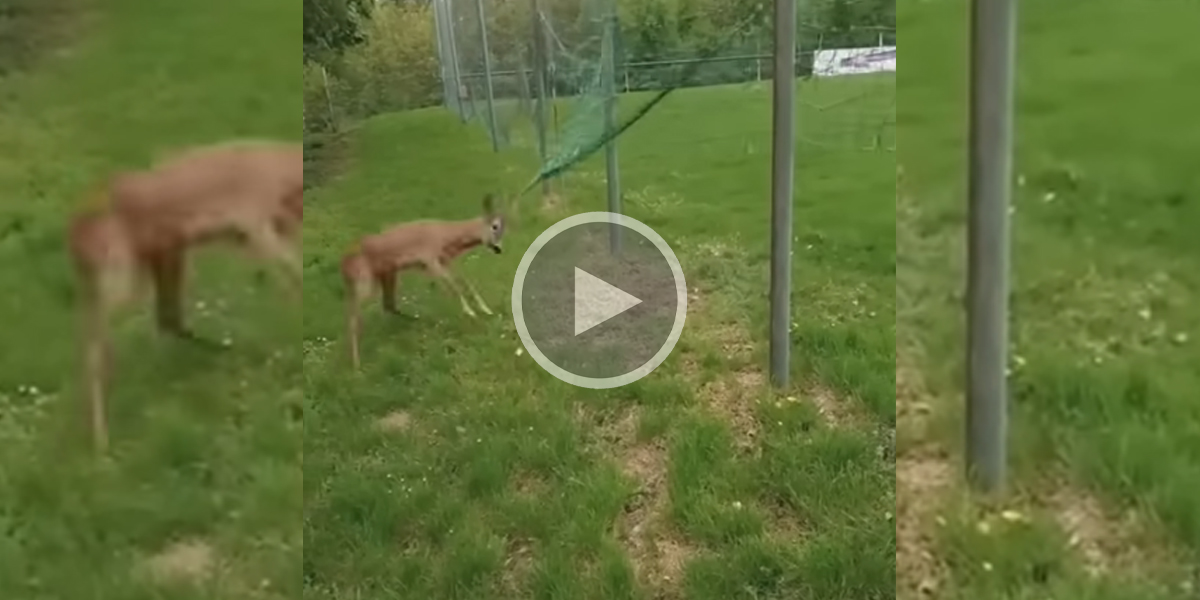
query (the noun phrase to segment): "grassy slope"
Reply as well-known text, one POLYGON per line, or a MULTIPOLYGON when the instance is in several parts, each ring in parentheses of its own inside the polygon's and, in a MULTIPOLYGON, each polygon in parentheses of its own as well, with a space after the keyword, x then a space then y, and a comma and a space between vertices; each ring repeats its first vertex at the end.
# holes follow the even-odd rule
MULTIPOLYGON (((1047 496, 1045 480, 1063 466, 1070 487, 1101 495, 1111 508, 1141 508, 1144 522, 1160 519, 1178 554, 1200 554, 1200 506, 1194 494, 1200 483, 1200 405, 1194 401, 1200 382, 1200 313, 1194 300, 1200 288, 1200 249, 1194 229, 1200 221, 1200 183, 1192 156, 1200 138, 1200 128, 1192 126, 1194 74, 1200 66, 1200 51, 1183 44, 1200 15, 1200 5, 1182 0, 1156 3, 1153 9, 1117 0, 1023 4, 1021 9, 1017 168, 1026 183, 1014 193, 1013 450, 1015 484, 1020 495, 1047 496)), ((907 58, 901 81, 901 164, 906 172, 900 222, 899 316, 906 359, 918 365, 943 417, 937 444, 959 448, 962 319, 955 299, 963 288, 966 1, 900 3, 907 58)), ((951 565, 953 585, 963 596, 1026 598, 1053 588, 1057 597, 1155 597, 1149 586, 1121 587, 1121 568, 1098 584, 1080 573, 1081 556, 1066 550, 1066 534, 1054 525, 1009 528, 995 540, 973 531, 970 514, 951 526, 938 553, 951 565)), ((1152 560, 1141 560, 1142 576, 1171 586, 1158 597, 1183 597, 1174 574, 1156 571, 1152 560)), ((1115 527, 1100 536, 1119 547, 1130 544, 1115 527)))
POLYGON ((87 13, 87 37, 31 73, 0 81, 0 285, 0 320, 6 324, 0 340, 0 556, 0 596, 11 598, 161 598, 131 573, 139 559, 182 537, 201 537, 229 567, 220 591, 198 592, 195 597, 295 597, 299 593, 301 441, 296 340, 301 307, 279 307, 281 297, 274 288, 253 289, 249 270, 211 251, 200 256, 192 299, 207 301, 207 314, 190 311, 198 329, 211 336, 231 335, 235 351, 217 356, 154 337, 145 312, 123 322, 116 343, 118 376, 111 397, 110 416, 115 462, 99 467, 91 457, 76 382, 74 297, 62 236, 66 216, 87 189, 112 168, 143 166, 158 154, 185 145, 238 136, 298 137, 301 127, 299 48, 301 10, 270 0, 184 1, 112 0, 87 13))
MULTIPOLYGON (((696 599, 771 598, 885 598, 894 587, 892 464, 876 457, 881 442, 876 430, 894 420, 894 233, 891 153, 844 150, 850 116, 826 113, 825 130, 809 125, 813 136, 844 144, 841 151, 803 146, 796 205, 795 358, 801 401, 774 400, 762 387, 769 190, 769 93, 766 89, 714 88, 681 92, 621 139, 621 165, 628 213, 658 229, 678 253, 695 294, 683 338, 667 364, 637 384, 609 391, 579 390, 555 380, 524 355, 508 315, 511 279, 524 249, 552 219, 535 214, 533 195, 508 234, 506 254, 470 256, 461 265, 500 316, 472 323, 425 278, 401 279, 402 308, 420 318, 386 318, 373 304, 366 318, 363 377, 350 376, 344 347, 337 259, 355 237, 391 222, 420 217, 465 218, 475 215, 482 192, 519 190, 531 172, 528 135, 517 140, 526 149, 493 154, 482 132, 437 109, 369 119, 353 136, 354 169, 309 194, 306 227, 306 588, 311 598, 347 598, 374 593, 437 598, 643 598, 656 591, 696 599), (373 430, 373 421, 398 410, 409 420, 403 432, 373 430), (842 425, 821 418, 813 401, 820 394, 842 425), (630 560, 646 573, 640 584, 630 560)), ((603 206, 603 163, 591 161, 573 176, 565 193, 570 213, 603 206)), ((834 84, 823 84, 814 101, 847 93, 834 84)), ((886 97, 893 88, 883 83, 874 88, 886 97)))

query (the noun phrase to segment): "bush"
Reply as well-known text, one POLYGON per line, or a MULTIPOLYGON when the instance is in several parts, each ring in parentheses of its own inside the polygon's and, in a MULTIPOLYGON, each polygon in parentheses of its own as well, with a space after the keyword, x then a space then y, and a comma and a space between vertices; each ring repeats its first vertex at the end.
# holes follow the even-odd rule
POLYGON ((343 59, 335 91, 350 112, 360 115, 368 115, 382 112, 419 108, 437 104, 442 96, 432 12, 428 5, 384 5, 377 9, 368 28, 367 42, 348 51, 343 59))

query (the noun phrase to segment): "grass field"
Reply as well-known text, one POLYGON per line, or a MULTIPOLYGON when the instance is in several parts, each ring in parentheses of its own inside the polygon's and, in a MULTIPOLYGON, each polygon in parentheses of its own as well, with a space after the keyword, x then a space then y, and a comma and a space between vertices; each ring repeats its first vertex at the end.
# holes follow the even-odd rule
MULTIPOLYGON (((856 91, 836 82, 801 88, 811 137, 839 140, 830 146, 801 145, 796 200, 794 389, 776 396, 764 384, 770 148, 770 88, 722 87, 681 91, 620 139, 620 157, 627 212, 663 234, 683 263, 691 294, 683 337, 666 364, 638 383, 608 391, 578 389, 554 379, 523 353, 512 323, 508 299, 516 266, 529 243, 560 216, 603 208, 603 163, 592 159, 571 176, 558 205, 543 209, 532 194, 507 234, 504 255, 470 255, 458 269, 478 287, 498 316, 472 321, 430 281, 418 275, 400 280, 402 317, 387 317, 373 304, 365 317, 364 374, 353 376, 344 342, 338 259, 357 236, 407 218, 473 218, 483 193, 519 190, 535 170, 529 138, 514 137, 516 148, 496 155, 480 127, 465 126, 443 109, 377 116, 351 131, 341 163, 344 171, 306 196, 305 379, 305 591, 308 598, 501 598, 880 599, 893 597, 895 537, 891 429, 894 423, 894 269, 893 154, 845 143, 847 114, 821 119, 813 107, 856 91)), ((873 88, 891 95, 895 87, 875 81, 873 88)))
POLYGON ((1018 181, 1013 205, 1014 283, 1012 334, 1012 494, 1001 506, 971 507, 960 489, 964 260, 967 1, 901 1, 899 26, 906 39, 906 68, 900 77, 901 181, 898 185, 898 377, 900 446, 898 468, 900 598, 917 597, 918 586, 938 598, 1195 598, 1200 582, 1200 545, 1200 403, 1195 402, 1200 383, 1200 247, 1194 230, 1200 222, 1200 178, 1193 162, 1200 129, 1190 125, 1200 50, 1182 43, 1200 17, 1200 4, 1170 0, 1147 7, 1120 1, 1022 3, 1019 40, 1017 161, 1018 181))
POLYGON ((70 41, 70 45, 37 48, 6 67, 22 69, 0 79, 0 290, 0 482, 0 597, 16 599, 137 598, 295 598, 300 596, 302 437, 299 336, 301 308, 271 286, 257 288, 252 270, 216 251, 199 255, 191 299, 206 306, 189 310, 197 330, 210 337, 230 336, 234 349, 222 354, 156 338, 147 312, 132 314, 120 323, 116 343, 117 376, 110 398, 112 461, 100 462, 92 455, 77 379, 75 296, 63 238, 66 217, 88 190, 113 169, 141 167, 159 155, 182 146, 240 136, 298 138, 301 132, 300 5, 266 0, 177 1, 119 0, 43 3, 21 2, 29 11, 17 21, 0 24, 6 47, 31 48, 16 37, 70 41), (68 26, 71 36, 49 35, 35 28, 68 26), (46 22, 41 7, 60 9, 46 22))

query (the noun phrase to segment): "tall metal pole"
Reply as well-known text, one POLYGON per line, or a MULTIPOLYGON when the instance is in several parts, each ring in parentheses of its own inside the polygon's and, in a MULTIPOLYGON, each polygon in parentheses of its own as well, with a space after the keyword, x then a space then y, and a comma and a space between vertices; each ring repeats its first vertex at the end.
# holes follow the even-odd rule
POLYGON ((795 124, 796 0, 775 0, 774 28, 773 133, 770 313, 770 371, 772 383, 778 387, 788 386, 790 357, 790 308, 792 225, 795 158, 795 124))
POLYGON ((490 129, 494 151, 499 152, 500 148, 495 109, 490 53, 487 34, 487 24, 483 0, 476 0, 478 18, 479 22, 483 56, 486 95, 490 129))
POLYGON ((444 20, 449 44, 451 63, 451 69, 453 77, 453 92, 459 112, 460 118, 464 123, 468 120, 467 110, 463 102, 464 98, 461 92, 463 88, 459 58, 454 27, 455 19, 454 20, 453 0, 440 0, 443 5, 444 20))
MULTIPOLYGON (((605 95, 604 114, 606 133, 616 128, 617 97, 616 90, 616 47, 617 19, 615 11, 605 16, 605 29, 602 46, 603 74, 603 91, 605 95)), ((616 141, 612 137, 606 145, 606 164, 608 212, 621 214, 620 182, 616 141)), ((613 255, 619 253, 621 248, 621 225, 613 222, 610 226, 610 250, 613 255)))
MULTIPOLYGON (((536 115, 535 120, 538 138, 539 158, 544 166, 548 158, 547 129, 548 125, 547 112, 547 88, 546 33, 542 24, 539 0, 531 0, 533 48, 533 64, 537 93, 536 115)), ((551 195, 551 184, 548 178, 542 181, 542 192, 544 197, 551 195)))
POLYGON ((1016 0, 973 0, 971 40, 971 89, 969 169, 969 235, 967 402, 967 474, 973 485, 988 493, 1002 490, 1006 474, 1007 398, 1006 365, 1008 336, 1009 252, 1008 208, 1010 204, 1013 136, 1013 85, 1015 56, 1016 0))
POLYGON ((443 100, 446 108, 453 110, 453 100, 451 94, 451 87, 449 71, 449 53, 445 37, 443 8, 441 2, 434 0, 432 3, 435 28, 436 47, 439 65, 439 72, 443 89, 443 100))

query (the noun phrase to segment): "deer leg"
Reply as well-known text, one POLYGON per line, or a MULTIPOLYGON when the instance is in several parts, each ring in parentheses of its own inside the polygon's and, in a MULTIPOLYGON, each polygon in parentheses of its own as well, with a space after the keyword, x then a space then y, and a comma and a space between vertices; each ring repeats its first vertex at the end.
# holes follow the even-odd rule
POLYGON ((107 327, 107 310, 93 299, 85 309, 84 374, 84 379, 90 411, 90 420, 94 447, 97 453, 102 454, 108 450, 109 439, 106 419, 105 398, 105 389, 110 369, 110 352, 107 327))
POLYGON ((101 454, 107 452, 109 440, 106 415, 106 387, 111 374, 111 350, 108 325, 113 314, 132 297, 136 273, 132 263, 116 262, 111 264, 91 264, 82 274, 85 286, 84 327, 84 379, 89 406, 93 441, 96 451, 101 454))
POLYGON ((183 287, 185 271, 185 256, 182 248, 173 248, 155 255, 148 263, 154 286, 156 302, 156 321, 160 331, 186 339, 195 339, 195 335, 185 327, 183 319, 183 287))
POLYGON ((382 304, 383 310, 388 313, 395 315, 401 314, 396 305, 397 272, 393 271, 389 271, 376 276, 376 281, 381 290, 382 304))
POLYGON ((468 302, 461 287, 450 271, 443 263, 436 261, 430 261, 425 264, 426 270, 440 281, 453 293, 458 296, 463 310, 469 317, 476 318, 477 315, 468 302))
POLYGON ((271 223, 263 223, 262 225, 251 229, 246 232, 245 236, 252 250, 262 259, 269 264, 274 264, 285 280, 292 295, 298 300, 302 299, 303 279, 303 263, 298 248, 282 237, 271 223))
POLYGON ((490 316, 494 314, 481 297, 472 284, 466 277, 459 277, 465 285, 472 296, 483 313, 490 316))
POLYGON ((359 342, 361 323, 361 307, 370 297, 372 293, 372 276, 368 266, 361 256, 355 255, 343 259, 342 268, 343 278, 347 289, 346 322, 348 340, 353 368, 357 371, 361 366, 359 347, 359 342))

